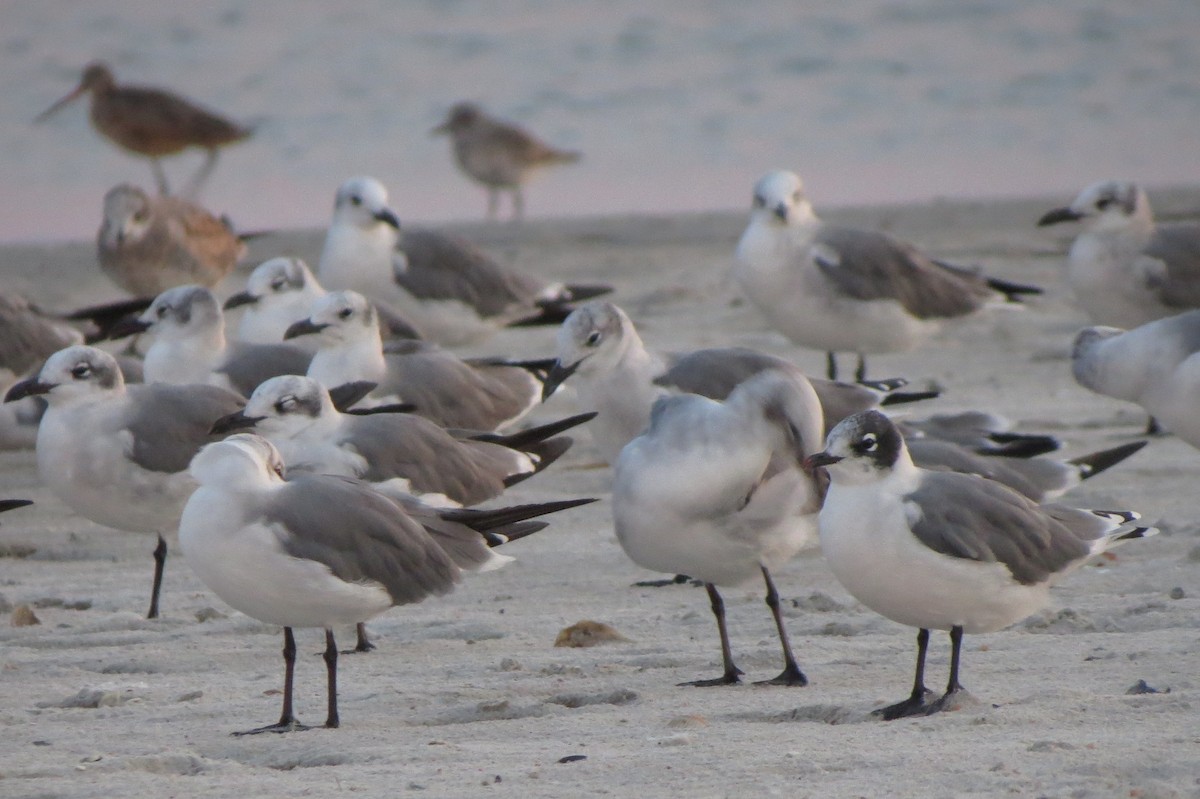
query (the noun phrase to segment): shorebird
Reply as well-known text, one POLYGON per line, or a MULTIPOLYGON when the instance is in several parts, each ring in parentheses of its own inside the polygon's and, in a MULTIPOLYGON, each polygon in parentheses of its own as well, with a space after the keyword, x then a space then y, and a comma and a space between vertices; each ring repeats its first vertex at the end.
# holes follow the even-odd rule
POLYGON ((219 387, 202 385, 177 386, 161 384, 127 385, 114 357, 91 346, 75 345, 52 354, 36 377, 15 384, 6 392, 5 403, 29 396, 44 396, 48 405, 37 434, 38 473, 55 495, 75 512, 95 522, 118 529, 156 534, 155 571, 148 619, 158 617, 159 595, 168 548, 162 533, 177 528, 182 507, 196 485, 186 471, 189 463, 202 444, 214 440, 209 431, 214 421, 244 406, 244 399, 219 387))
POLYGON ((1078 221, 1084 226, 1069 250, 1068 282, 1078 302, 1095 324, 1129 329, 1200 306, 1200 224, 1156 225, 1146 192, 1133 182, 1110 180, 1088 185, 1069 206, 1050 210, 1037 222, 1041 226, 1078 221))
POLYGON ((503 326, 561 323, 572 308, 572 303, 610 292, 610 286, 551 283, 502 266, 480 250, 460 238, 429 230, 400 230, 400 220, 389 207, 387 189, 374 178, 363 177, 346 180, 338 189, 333 215, 317 270, 321 283, 328 289, 353 289, 373 298, 395 304, 424 334, 448 344, 460 343, 481 337, 503 326))
POLYGON ((968 315, 998 301, 1015 302, 1021 295, 1041 293, 1039 288, 1011 283, 933 259, 910 245, 880 232, 835 226, 820 222, 806 196, 800 179, 794 172, 775 171, 757 181, 750 221, 738 244, 733 275, 746 297, 762 312, 770 325, 798 345, 827 351, 829 379, 837 378, 836 352, 858 353, 857 379, 865 378, 865 355, 911 350, 944 320, 968 315))
POLYGON ((206 160, 185 190, 182 196, 194 196, 215 165, 219 148, 247 139, 252 131, 171 92, 149 87, 118 86, 108 65, 98 61, 87 66, 77 87, 37 117, 34 122, 41 122, 75 99, 87 93, 91 94, 90 120, 97 131, 114 143, 127 151, 150 159, 159 192, 164 195, 170 194, 166 176, 158 159, 195 147, 206 150, 206 160))
POLYGON ((526 520, 593 500, 577 500, 492 510, 436 510, 392 499, 355 480, 327 475, 303 475, 284 482, 284 463, 276 448, 258 435, 238 434, 201 449, 189 468, 199 486, 188 501, 180 523, 180 543, 187 561, 206 585, 230 606, 260 621, 283 626, 285 672, 282 712, 279 722, 241 734, 303 730, 293 711, 293 680, 296 652, 293 627, 316 627, 325 629, 327 680, 327 728, 339 727, 336 679, 338 652, 332 629, 336 624, 359 624, 390 608, 450 593, 465 571, 489 571, 513 559, 493 552, 490 548, 545 528, 545 522, 526 520))
POLYGON ((245 245, 227 221, 186 200, 166 196, 152 197, 136 186, 122 183, 108 191, 104 198, 103 221, 97 235, 97 251, 101 268, 118 286, 138 297, 153 297, 171 287, 187 284, 198 284, 212 289, 230 273, 245 253, 245 245))
POLYGON ((507 191, 511 194, 513 219, 522 219, 524 211, 523 186, 538 170, 553 165, 574 163, 580 160, 581 153, 553 148, 519 126, 491 117, 476 103, 461 102, 451 108, 445 120, 431 131, 435 135, 450 135, 455 159, 462 172, 488 190, 488 219, 494 219, 498 215, 501 191, 507 191))
POLYGON ((826 467, 832 479, 818 520, 823 557, 844 587, 864 605, 894 621, 920 629, 913 691, 907 699, 876 711, 885 720, 955 709, 961 697, 959 670, 962 635, 998 631, 1034 613, 1048 602, 1050 586, 1097 554, 1127 540, 1153 535, 1154 528, 1135 526, 1136 512, 1083 510, 1060 505, 1041 505, 997 482, 972 475, 923 469, 913 464, 901 433, 883 413, 870 411, 843 419, 827 437, 824 450, 807 457, 806 468, 826 467), (948 630, 953 648, 946 692, 932 703, 922 676, 930 629, 948 630))

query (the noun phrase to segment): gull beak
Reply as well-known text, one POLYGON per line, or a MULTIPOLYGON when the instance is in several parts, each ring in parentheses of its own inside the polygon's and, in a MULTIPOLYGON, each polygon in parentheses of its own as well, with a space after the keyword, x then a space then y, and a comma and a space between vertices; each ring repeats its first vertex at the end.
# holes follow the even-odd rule
POLYGON ((108 340, 114 340, 123 338, 142 333, 149 329, 153 325, 138 318, 130 317, 119 320, 108 329, 105 333, 104 338, 108 340))
POLYGON ((842 461, 843 457, 830 454, 826 451, 822 451, 813 454, 804 459, 802 464, 805 471, 811 474, 816 468, 830 465, 842 461))
POLYGON ((314 323, 309 319, 304 319, 290 325, 285 332, 284 339, 286 340, 305 335, 318 333, 330 325, 326 324, 320 324, 314 323))
POLYGON ((577 369, 580 362, 567 366, 563 366, 561 361, 556 361, 554 365, 549 371, 543 383, 542 400, 544 402, 552 396, 562 383, 570 377, 577 369))
POLYGON ((65 96, 56 102, 33 120, 35 124, 43 122, 63 107, 79 97, 87 91, 85 87, 82 83, 65 96))
POLYGON ((448 134, 450 131, 450 120, 448 119, 430 130, 429 135, 432 136, 438 136, 448 134))
POLYGON ((4 398, 4 403, 13 402, 27 397, 34 396, 45 395, 55 388, 57 384, 45 383, 41 382, 35 378, 31 378, 17 383, 10 387, 4 398))
POLYGON ((235 431, 253 429, 257 422, 267 417, 253 417, 245 415, 244 409, 218 418, 209 430, 211 435, 226 435, 235 431))
POLYGON ((224 304, 223 309, 227 310, 246 305, 258 304, 260 298, 246 291, 242 291, 229 297, 224 304))
POLYGON ((401 227, 400 220, 392 210, 387 207, 373 214, 373 218, 390 226, 399 231, 401 227))
POLYGON ((1068 207, 1062 207, 1051 210, 1042 216, 1037 223, 1039 227, 1043 227, 1065 222, 1077 221, 1083 218, 1084 215, 1075 211, 1068 207))

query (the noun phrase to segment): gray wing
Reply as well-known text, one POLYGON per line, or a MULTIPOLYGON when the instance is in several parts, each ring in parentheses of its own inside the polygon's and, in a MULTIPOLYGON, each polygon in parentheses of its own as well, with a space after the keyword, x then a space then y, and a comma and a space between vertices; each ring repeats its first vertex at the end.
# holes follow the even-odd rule
POLYGON ((983 278, 967 270, 944 267, 912 246, 879 232, 825 225, 820 228, 812 248, 813 259, 819 269, 844 295, 861 300, 896 300, 910 313, 919 318, 956 317, 975 311, 994 293, 983 278))
POLYGON ((248 397, 264 381, 280 375, 306 375, 312 354, 289 344, 258 344, 240 343, 233 346, 229 355, 217 371, 226 375, 237 391, 248 397))
POLYGON ((44 360, 56 351, 83 341, 82 335, 67 325, 50 320, 41 315, 20 296, 0 291, 0 369, 6 369, 17 375, 24 375, 41 365, 44 360))
POLYGON ((359 477, 372 482, 380 482, 398 477, 407 479, 414 490, 424 493, 440 493, 464 505, 473 505, 499 495, 505 488, 504 476, 510 470, 502 467, 486 454, 483 447, 460 442, 434 423, 416 416, 389 414, 348 417, 345 424, 346 436, 339 443, 353 447, 367 462, 369 468, 359 477))
POLYGON ((390 347, 386 348, 390 386, 406 401, 416 405, 416 413, 444 427, 489 431, 508 420, 519 416, 540 398, 540 385, 530 373, 519 367, 466 363, 450 353, 430 345, 420 346, 407 343, 405 355, 390 347))
POLYGON ((458 579, 459 571, 449 556, 420 525, 407 516, 400 506, 359 481, 326 475, 305 475, 291 480, 274 496, 264 512, 267 521, 283 524, 290 535, 281 542, 286 551, 293 556, 323 563, 338 577, 349 582, 374 581, 384 585, 395 604, 406 604, 449 592, 458 579))
POLYGON ((904 499, 920 508, 920 517, 910 522, 914 535, 929 548, 948 556, 985 562, 997 562, 1006 566, 1018 582, 1029 585, 1040 583, 1070 563, 1087 555, 1090 550, 1075 530, 1087 512, 1058 506, 1041 507, 1021 494, 997 482, 952 472, 930 472, 923 475, 919 487, 904 499))
POLYGON ((775 369, 798 371, 797 367, 785 359, 748 349, 736 348, 710 348, 679 355, 669 356, 669 369, 652 381, 658 385, 723 401, 737 385, 764 370, 775 369))
POLYGON ((200 447, 224 436, 210 434, 213 423, 219 418, 243 408, 245 402, 242 397, 216 386, 198 385, 139 384, 127 387, 129 406, 124 426, 133 437, 130 459, 143 468, 151 471, 171 473, 184 471, 200 447))
POLYGON ((1017 459, 980 455, 960 445, 936 439, 914 439, 906 442, 914 462, 925 469, 944 470, 975 475, 999 482, 1038 503, 1047 492, 1065 488, 1068 469, 1058 462, 1041 459, 1017 459))
POLYGON ((457 300, 473 307, 483 318, 497 316, 515 307, 533 308, 537 294, 544 287, 539 281, 504 268, 476 247, 458 238, 428 230, 417 230, 404 233, 398 246, 407 259, 407 269, 395 271, 395 279, 404 289, 419 299, 438 300, 457 300))
POLYGON ((1183 309, 1200 307, 1200 226, 1179 224, 1158 226, 1150 242, 1143 253, 1164 263, 1166 269, 1165 277, 1158 287, 1163 301, 1167 305, 1183 309))

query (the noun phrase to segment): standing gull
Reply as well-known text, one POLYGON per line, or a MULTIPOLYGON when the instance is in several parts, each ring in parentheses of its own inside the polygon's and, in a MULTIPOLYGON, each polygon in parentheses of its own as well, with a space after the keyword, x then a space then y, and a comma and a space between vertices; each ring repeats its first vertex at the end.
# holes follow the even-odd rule
POLYGON ((77 513, 93 521, 117 529, 156 534, 155 571, 148 619, 157 617, 159 594, 168 547, 162 533, 176 529, 183 506, 196 485, 186 470, 192 457, 202 445, 214 439, 208 432, 215 421, 243 406, 242 398, 216 386, 126 385, 114 357, 93 347, 77 345, 58 351, 47 360, 37 377, 16 384, 7 392, 5 403, 28 396, 45 395, 48 405, 36 438, 39 475, 57 497, 77 513))
POLYGON ((160 194, 170 194, 167 182, 159 158, 174 155, 190 147, 197 147, 206 151, 205 162, 184 191, 183 196, 194 196, 215 165, 219 148, 247 139, 252 131, 170 92, 154 88, 130 86, 118 86, 108 65, 97 61, 87 66, 77 87, 37 117, 36 122, 41 122, 72 101, 84 94, 91 93, 90 121, 97 131, 126 151, 149 158, 160 194))
POLYGON ((817 396, 803 376, 771 369, 739 384, 724 403, 691 394, 660 399, 654 405, 649 428, 624 448, 615 464, 612 504, 616 534, 624 551, 638 565, 656 571, 689 575, 704 582, 720 634, 723 668, 721 677, 686 684, 704 686, 739 683, 741 673, 733 661, 719 586, 739 585, 755 577, 763 578, 786 664, 771 684, 800 685, 808 684, 792 653, 780 611, 779 596, 769 572, 814 542, 816 515, 821 503, 820 486, 799 464, 820 445, 823 423, 817 396))
POLYGON ((1039 226, 1078 221, 1084 226, 1070 248, 1067 280, 1078 302, 1095 324, 1129 329, 1190 309, 1200 307, 1200 224, 1156 225, 1147 195, 1136 183, 1111 180, 1088 185, 1069 206, 1048 211, 1039 221, 1039 226))
POLYGON ((380 336, 377 312, 362 295, 352 291, 337 291, 317 299, 309 317, 290 326, 285 337, 290 341, 302 336, 316 336, 319 347, 306 374, 330 388, 362 380, 379 384, 374 396, 381 398, 399 398, 414 405, 417 413, 445 427, 492 431, 518 421, 537 405, 542 385, 532 372, 520 367, 479 361, 467 362, 433 344, 418 341, 394 342, 385 349, 380 336))
POLYGON ((913 464, 899 430, 883 413, 870 411, 844 419, 828 436, 824 450, 807 458, 808 468, 827 467, 832 481, 819 516, 820 541, 825 560, 842 585, 864 605, 892 620, 920 629, 913 691, 908 699, 875 711, 887 720, 954 709, 960 698, 959 666, 962 635, 998 631, 1032 614, 1049 602, 1049 587, 1091 557, 1129 539, 1151 536, 1156 530, 1132 524, 1139 516, 1133 512, 1081 510, 1061 505, 1040 505, 997 482, 954 472, 928 471, 913 464), (922 677, 930 629, 949 630, 952 649, 946 694, 931 703, 922 677))
POLYGON ((990 278, 976 271, 935 260, 906 243, 880 232, 828 225, 819 220, 805 194, 801 180, 794 172, 780 171, 767 174, 756 183, 750 221, 739 242, 733 274, 743 293, 766 316, 768 323, 798 345, 827 351, 829 379, 837 378, 836 352, 858 353, 857 379, 865 378, 865 355, 910 350, 934 331, 942 320, 969 315, 997 301, 1015 302, 1021 294, 1041 293, 1039 289, 990 278))
POLYGON ((499 326, 560 323, 571 310, 571 303, 612 291, 609 286, 580 286, 547 281, 504 267, 477 248, 459 238, 429 230, 406 230, 402 233, 397 215, 389 208, 387 190, 377 179, 362 177, 345 181, 337 192, 334 213, 317 269, 321 283, 330 289, 355 289, 376 300, 394 303, 425 334, 444 343, 459 343, 484 336, 499 326))
POLYGON ((581 153, 553 148, 519 126, 491 117, 476 103, 460 102, 452 107, 443 123, 433 129, 432 134, 450 136, 457 165, 469 178, 486 187, 488 195, 487 217, 494 220, 499 211, 500 193, 505 190, 511 193, 513 220, 522 219, 524 211, 523 185, 538 171, 548 166, 574 163, 580 160, 581 153))
POLYGON ((284 482, 284 462, 275 448, 261 436, 238 434, 203 448, 190 465, 199 487, 186 504, 180 524, 180 543, 186 558, 203 582, 226 603, 254 618, 284 627, 285 674, 281 720, 248 733, 283 732, 306 729, 293 714, 293 679, 296 651, 292 627, 317 627, 325 629, 327 680, 327 728, 339 727, 336 681, 337 648, 332 629, 336 625, 361 623, 396 605, 410 604, 451 592, 465 570, 486 572, 512 559, 492 552, 490 546, 527 535, 546 525, 523 520, 587 502, 583 500, 487 511, 435 511, 410 509, 357 481, 327 475, 306 475, 284 482))
POLYGON ((245 245, 225 219, 216 217, 203 208, 185 200, 168 196, 152 197, 136 186, 121 184, 109 190, 104 197, 103 221, 97 235, 97 252, 101 268, 118 286, 138 297, 152 297, 171 287, 187 284, 198 284, 212 288, 226 277, 245 253, 245 245))

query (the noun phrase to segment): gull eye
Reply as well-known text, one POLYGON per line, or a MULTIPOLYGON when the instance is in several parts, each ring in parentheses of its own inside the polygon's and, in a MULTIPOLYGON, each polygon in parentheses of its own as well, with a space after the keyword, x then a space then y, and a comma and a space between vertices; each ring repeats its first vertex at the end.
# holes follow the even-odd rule
POLYGON ((361 197, 357 195, 351 195, 350 200, 351 204, 355 206, 361 206, 363 201, 361 197))
POLYGON ((280 278, 275 280, 270 283, 270 287, 273 291, 278 292, 282 291, 286 284, 286 280, 280 278))
POLYGON ((753 207, 757 208, 761 208, 765 207, 766 203, 765 199, 760 195, 756 194, 753 199, 753 207))
POLYGON ((132 218, 135 223, 141 224, 146 222, 149 216, 147 212, 143 211, 138 211, 140 212, 135 213, 132 218))
POLYGON ((284 414, 288 412, 297 405, 296 398, 292 395, 287 395, 276 402, 274 407, 277 412, 284 414))
POLYGON ((1098 209, 1102 210, 1108 207, 1114 203, 1116 199, 1106 196, 1101 198, 1097 201, 1096 206, 1098 209))
POLYGON ((156 312, 157 317, 161 319, 165 317, 167 312, 167 306, 159 306, 156 312))
POLYGON ((590 347, 595 347, 600 343, 602 336, 599 331, 591 331, 588 335, 585 341, 586 345, 590 347))
POLYGON ((872 433, 865 434, 860 441, 860 447, 863 452, 874 452, 878 447, 878 443, 876 435, 872 433))
POLYGON ((91 376, 92 371, 91 366, 85 363, 76 366, 71 371, 72 376, 77 379, 86 379, 91 376))
POLYGON ((337 316, 342 319, 346 319, 350 318, 353 314, 353 309, 349 308, 344 308, 338 312, 337 316))

